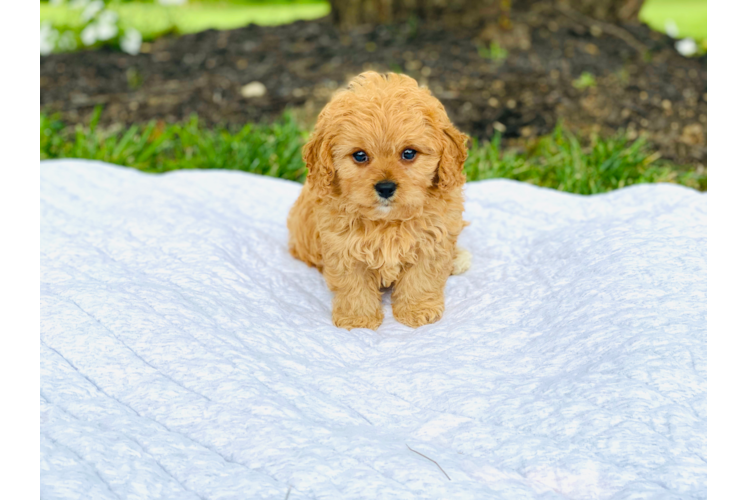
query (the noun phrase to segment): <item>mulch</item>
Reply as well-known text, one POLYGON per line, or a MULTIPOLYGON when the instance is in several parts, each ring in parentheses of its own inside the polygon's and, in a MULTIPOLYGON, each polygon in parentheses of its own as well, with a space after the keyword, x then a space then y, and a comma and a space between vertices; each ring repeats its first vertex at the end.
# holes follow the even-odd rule
POLYGON ((631 139, 645 134, 662 156, 682 165, 706 169, 707 57, 684 58, 673 47, 673 40, 640 24, 616 28, 551 8, 542 9, 516 13, 512 32, 453 30, 414 22, 389 26, 365 26, 349 32, 338 31, 327 18, 273 27, 251 26, 229 31, 212 30, 190 35, 165 37, 143 47, 148 52, 133 56, 105 49, 41 57, 41 111, 60 114, 66 122, 87 124, 95 106, 103 104, 102 125, 140 123, 154 119, 169 122, 183 120, 195 113, 207 124, 237 124, 273 120, 289 109, 304 122, 309 124, 334 91, 363 70, 402 71, 425 83, 444 104, 454 123, 465 132, 484 140, 501 131, 512 147, 529 148, 537 136, 549 133, 559 121, 581 134, 623 132, 631 139), (267 90, 262 96, 244 97, 241 88, 252 82, 261 82, 267 90), (488 39, 497 39, 508 54, 491 58, 488 39), (584 72, 594 76, 579 79, 584 72))

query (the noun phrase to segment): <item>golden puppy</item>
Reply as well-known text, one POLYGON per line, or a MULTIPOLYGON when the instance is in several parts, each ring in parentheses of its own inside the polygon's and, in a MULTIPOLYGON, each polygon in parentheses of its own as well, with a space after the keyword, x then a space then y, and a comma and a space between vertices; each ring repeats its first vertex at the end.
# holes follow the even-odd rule
POLYGON ((400 322, 415 328, 437 321, 444 312, 444 289, 448 275, 465 272, 470 267, 470 253, 455 246, 458 236, 467 223, 462 220, 464 175, 461 170, 467 157, 466 137, 452 125, 441 103, 413 79, 404 75, 366 72, 353 79, 347 89, 335 95, 321 112, 303 154, 309 173, 305 184, 288 217, 290 254, 321 271, 329 287, 334 293, 332 317, 336 327, 377 329, 383 319, 381 303, 382 287, 394 286, 392 304, 394 316, 400 322))

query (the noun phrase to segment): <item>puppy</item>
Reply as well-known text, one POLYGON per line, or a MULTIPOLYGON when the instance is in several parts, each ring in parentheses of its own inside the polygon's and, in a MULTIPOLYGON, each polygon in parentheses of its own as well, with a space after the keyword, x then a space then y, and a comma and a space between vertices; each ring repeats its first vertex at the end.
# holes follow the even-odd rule
POLYGON ((321 271, 330 290, 334 292, 332 316, 334 325, 344 328, 378 328, 383 319, 381 302, 382 288, 393 286, 392 307, 395 318, 406 326, 417 327, 440 320, 444 310, 444 290, 448 275, 465 272, 470 266, 470 253, 456 246, 457 237, 467 223, 462 219, 464 175, 462 169, 467 156, 466 142, 468 138, 452 125, 441 103, 413 79, 404 75, 366 72, 353 79, 346 90, 337 93, 321 112, 302 156, 309 170, 306 182, 288 217, 290 254, 321 271))

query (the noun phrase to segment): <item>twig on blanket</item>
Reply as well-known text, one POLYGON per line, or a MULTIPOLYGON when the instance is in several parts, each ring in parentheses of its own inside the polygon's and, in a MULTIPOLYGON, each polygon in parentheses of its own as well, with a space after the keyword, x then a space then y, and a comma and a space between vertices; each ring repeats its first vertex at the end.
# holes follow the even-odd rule
POLYGON ((409 445, 406 444, 406 447, 411 451, 427 459, 435 464, 447 478, 447 479, 451 481, 451 479, 448 475, 436 461, 417 451, 412 449, 409 445))

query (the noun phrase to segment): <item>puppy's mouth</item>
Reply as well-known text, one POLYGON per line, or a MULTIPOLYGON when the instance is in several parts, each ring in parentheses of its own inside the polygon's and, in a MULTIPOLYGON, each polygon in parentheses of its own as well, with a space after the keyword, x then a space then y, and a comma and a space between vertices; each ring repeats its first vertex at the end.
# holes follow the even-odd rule
POLYGON ((376 208, 377 212, 383 215, 389 214, 392 208, 390 202, 385 202, 387 203, 380 203, 376 208))
POLYGON ((379 210, 384 210, 389 211, 393 206, 395 204, 392 196, 387 198, 380 196, 376 196, 376 208, 379 210))
POLYGON ((392 199, 383 199, 380 197, 376 197, 375 201, 367 207, 369 212, 369 217, 376 219, 388 218, 392 216, 395 208, 392 199))
POLYGON ((412 206, 412 205, 395 202, 392 198, 388 199, 383 199, 379 198, 375 204, 369 206, 368 217, 374 220, 409 220, 422 214, 422 208, 412 206))

